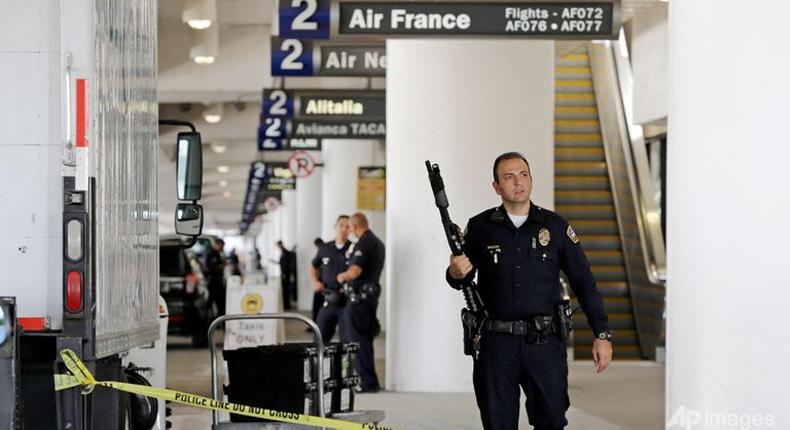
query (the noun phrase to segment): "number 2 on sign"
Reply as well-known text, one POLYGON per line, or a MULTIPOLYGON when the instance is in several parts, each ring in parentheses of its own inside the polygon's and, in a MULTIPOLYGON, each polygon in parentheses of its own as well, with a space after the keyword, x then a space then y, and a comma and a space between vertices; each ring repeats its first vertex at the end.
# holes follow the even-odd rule
POLYGON ((301 41, 296 39, 285 39, 281 45, 281 50, 289 53, 286 56, 283 60, 280 66, 282 70, 300 70, 304 69, 304 64, 299 59, 303 52, 303 46, 301 41))
POLYGON ((287 95, 285 91, 279 90, 273 90, 269 96, 269 99, 273 102, 270 109, 270 115, 275 116, 283 116, 287 114, 286 104, 287 100, 287 95))
POLYGON ((265 121, 266 125, 265 132, 265 136, 269 138, 278 138, 282 137, 282 133, 281 129, 282 121, 280 118, 267 118, 265 121))
POLYGON ((297 8, 306 3, 306 6, 294 19, 292 23, 292 30, 307 31, 313 31, 318 29, 318 23, 316 22, 309 21, 316 13, 318 5, 317 0, 291 0, 291 7, 297 8))

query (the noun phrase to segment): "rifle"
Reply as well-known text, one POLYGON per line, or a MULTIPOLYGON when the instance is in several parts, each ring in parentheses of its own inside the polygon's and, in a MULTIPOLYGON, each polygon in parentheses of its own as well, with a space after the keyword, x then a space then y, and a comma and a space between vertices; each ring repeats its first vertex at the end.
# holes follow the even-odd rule
MULTIPOLYGON (((480 332, 483 319, 489 318, 478 292, 474 280, 470 279, 463 279, 460 288, 466 304, 466 308, 462 310, 462 321, 464 328, 464 351, 466 355, 475 355, 479 349, 480 332)), ((441 220, 452 254, 458 256, 463 254, 464 239, 460 229, 450 218, 448 210, 449 203, 438 164, 432 164, 427 159, 425 163, 428 172, 430 184, 434 195, 435 203, 440 213, 441 220)))

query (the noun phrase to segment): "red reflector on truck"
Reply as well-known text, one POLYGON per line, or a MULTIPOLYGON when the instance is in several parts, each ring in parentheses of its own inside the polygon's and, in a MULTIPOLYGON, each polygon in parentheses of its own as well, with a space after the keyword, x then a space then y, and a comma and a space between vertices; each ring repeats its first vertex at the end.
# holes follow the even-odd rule
POLYGON ((23 330, 28 332, 35 331, 42 331, 46 329, 46 319, 43 317, 18 317, 17 321, 19 325, 23 330))
POLYGON ((66 308, 70 313, 78 312, 82 306, 82 276, 80 271, 68 271, 67 277, 66 302, 66 308))

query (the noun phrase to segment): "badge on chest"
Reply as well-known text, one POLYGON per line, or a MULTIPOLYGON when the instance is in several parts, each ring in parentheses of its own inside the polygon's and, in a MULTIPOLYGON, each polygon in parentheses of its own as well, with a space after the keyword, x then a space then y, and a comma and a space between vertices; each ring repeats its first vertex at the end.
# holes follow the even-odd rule
POLYGON ((541 246, 546 246, 550 243, 551 237, 549 230, 545 228, 542 228, 539 232, 538 236, 538 240, 541 246))

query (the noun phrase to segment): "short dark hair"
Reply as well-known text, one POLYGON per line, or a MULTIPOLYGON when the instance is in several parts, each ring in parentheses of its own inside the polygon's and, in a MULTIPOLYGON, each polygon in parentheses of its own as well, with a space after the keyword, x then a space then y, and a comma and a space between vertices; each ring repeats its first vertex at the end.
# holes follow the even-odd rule
POLYGON ((507 152, 500 155, 495 159, 493 166, 493 177, 495 182, 499 182, 498 181, 497 171, 499 163, 505 160, 516 159, 520 159, 525 162, 531 175, 531 169, 528 161, 522 154, 518 152, 513 151, 511 152, 507 152))
POLYGON ((337 225, 341 220, 345 219, 349 219, 349 216, 344 214, 342 214, 338 216, 336 220, 335 225, 337 225))
POLYGON ((316 238, 313 243, 314 243, 315 246, 319 246, 323 244, 324 243, 323 239, 319 238, 316 238))

